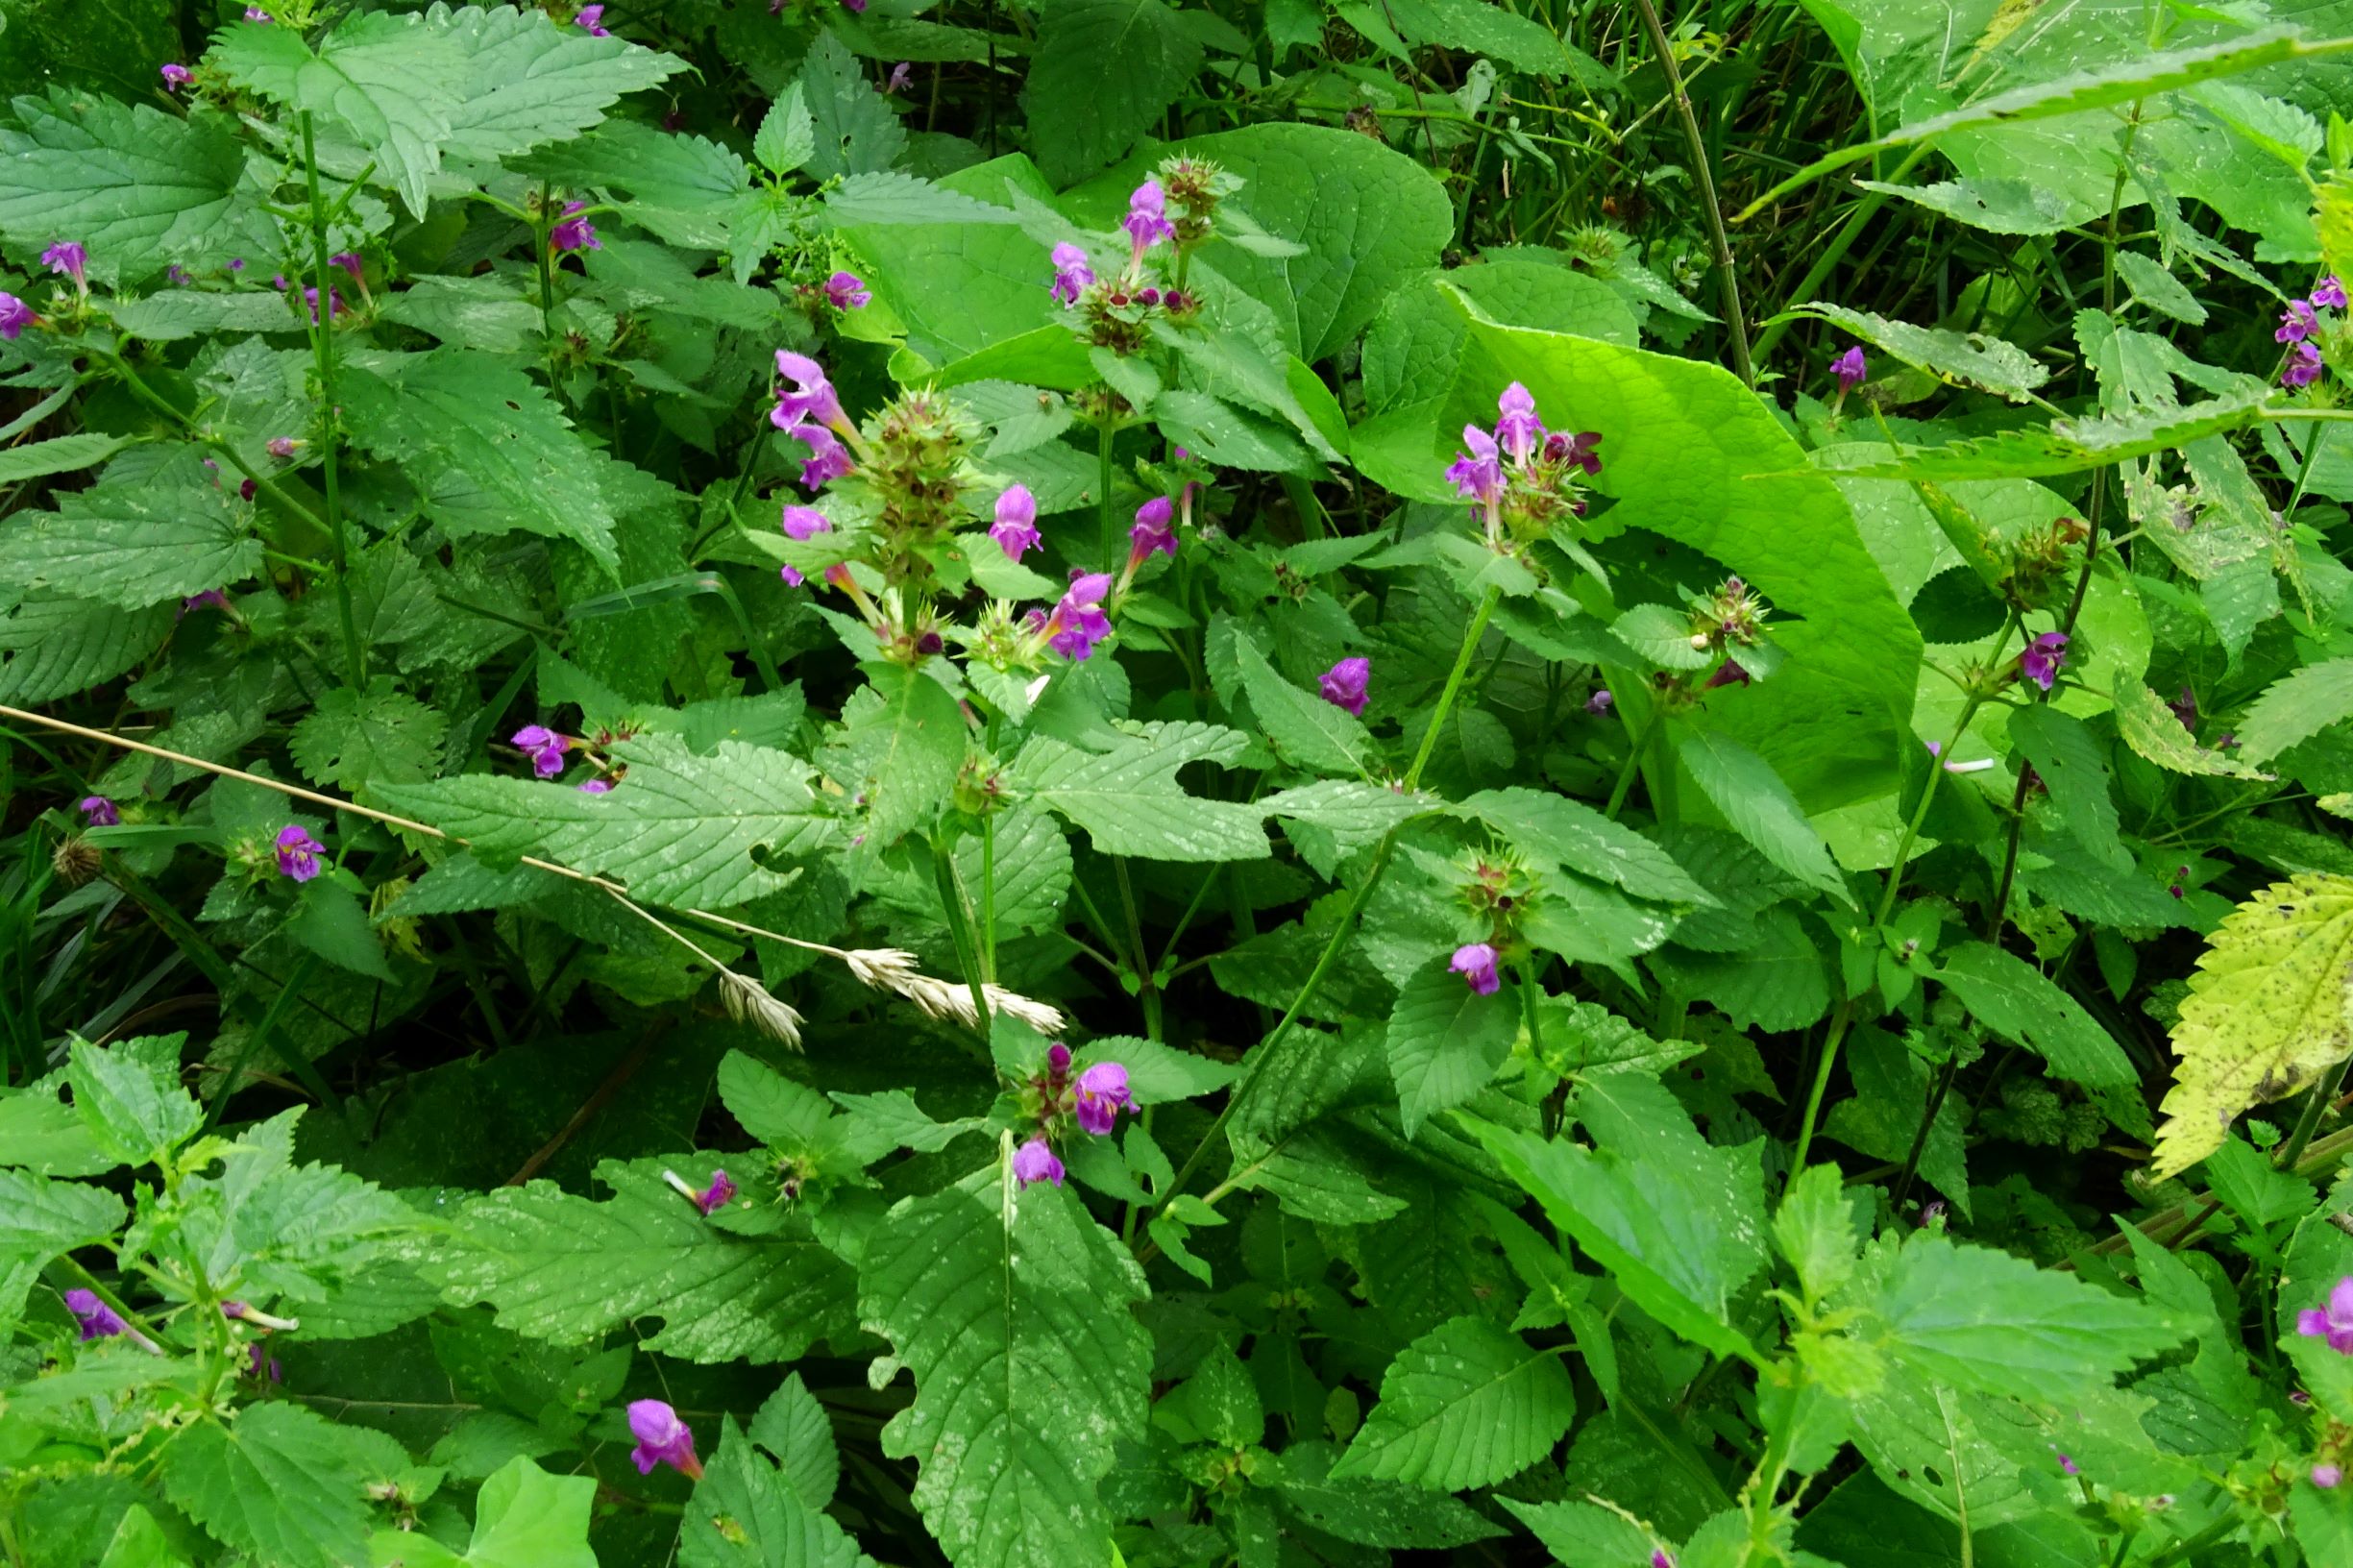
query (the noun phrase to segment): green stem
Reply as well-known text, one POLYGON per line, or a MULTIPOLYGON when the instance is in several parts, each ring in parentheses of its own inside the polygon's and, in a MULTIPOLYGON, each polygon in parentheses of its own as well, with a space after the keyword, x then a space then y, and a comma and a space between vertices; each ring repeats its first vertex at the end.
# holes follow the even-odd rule
POLYGON ((1654 692, 1650 698, 1650 710, 1632 740, 1629 755, 1618 773, 1605 808, 1605 816, 1614 821, 1623 806, 1640 764, 1663 720, 1666 706, 1660 694, 1654 692))
POLYGON ((316 962, 316 955, 306 950, 300 955, 292 970, 234 1056, 219 1090, 207 1110, 203 1127, 208 1133, 219 1123, 227 1105, 238 1087, 246 1068, 257 1048, 270 1040, 281 1016, 305 986, 316 962))
POLYGON ((1715 259, 1736 374, 1745 385, 1754 387, 1755 380, 1737 277, 1716 189, 1707 146, 1654 0, 1637 0, 1638 8, 1677 108, 1697 178, 1715 259))
MULTIPOLYGON (((1787 313, 1811 300, 1851 248, 1863 227, 1889 198, 1886 191, 1868 191, 1788 296, 1781 314, 1764 328, 1752 350, 1756 360, 1762 363, 1798 319, 1787 313)), ((1897 184, 1930 151, 1931 143, 1916 147, 1892 172, 1886 184, 1897 184)))
POLYGON ((2353 1067, 2353 1057, 2340 1063, 2329 1076, 2316 1086, 2289 1139, 2283 1146, 2275 1162, 2280 1168, 2292 1170, 2311 1141, 2322 1115, 2341 1091, 2349 1067, 2353 1067))
POLYGON ((975 1028, 984 1041, 989 1041, 993 1029, 969 922, 968 912, 955 875, 951 852, 934 840, 929 846, 937 887, 942 898, 952 943, 968 987, 975 1012, 975 1028))
POLYGON ((994 868, 994 841, 993 813, 982 819, 983 852, 981 887, 981 913, 979 936, 981 952, 981 968, 984 981, 993 983, 996 979, 995 947, 996 935, 994 868))
POLYGON ((1107 410, 1099 429, 1098 454, 1098 504, 1100 546, 1104 572, 1114 571, 1117 556, 1113 503, 1114 452, 1115 426, 1107 410))
POLYGON ((346 656, 347 679, 355 689, 364 688, 366 677, 365 649, 358 633, 349 577, 348 537, 339 496, 339 435, 341 413, 336 391, 336 358, 333 343, 333 290, 326 215, 320 190, 311 114, 306 110, 301 118, 317 293, 311 329, 322 404, 320 437, 327 519, 334 565, 333 583, 346 656))

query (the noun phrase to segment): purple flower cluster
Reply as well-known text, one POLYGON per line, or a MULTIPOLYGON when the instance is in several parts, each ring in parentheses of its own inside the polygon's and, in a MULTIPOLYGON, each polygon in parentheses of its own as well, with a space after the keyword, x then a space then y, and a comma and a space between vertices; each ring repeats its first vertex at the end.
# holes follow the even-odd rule
POLYGON ((2050 631, 2035 637, 2020 654, 2018 663, 2022 676, 2047 693, 2050 691, 2062 667, 2070 639, 2066 632, 2050 631))
POLYGON ((571 739, 543 725, 535 723, 522 727, 510 737, 511 744, 531 757, 536 776, 544 779, 552 777, 562 771, 564 755, 571 746, 571 739))
MULTIPOLYGON (((550 230, 549 242, 551 251, 560 254, 587 250, 602 249, 591 220, 579 215, 589 204, 582 201, 573 201, 564 205, 561 220, 550 230)), ((598 36, 604 36, 599 29, 598 36)))
POLYGON ((2292 389, 2305 387, 2319 378, 2324 364, 2319 346, 2312 340, 2320 334, 2324 326, 2319 310, 2347 308, 2347 294, 2341 281, 2333 275, 2325 275, 2316 282, 2309 297, 2288 301, 2274 333, 2275 341, 2289 348, 2279 377, 2283 385, 2292 389))
POLYGON ((78 800, 76 809, 83 813, 88 827, 110 827, 120 825, 118 809, 113 801, 103 796, 92 795, 78 800))
POLYGON ((1368 700, 1370 660, 1362 655, 1339 659, 1318 678, 1319 692, 1324 700, 1347 711, 1353 716, 1361 717, 1368 700))
POLYGON ((316 877, 321 870, 320 855, 325 852, 325 845, 314 839, 299 824, 289 823, 280 831, 275 840, 276 862, 280 874, 297 883, 306 882, 316 877))
POLYGON ((1538 417, 1532 393, 1515 380, 1498 397, 1499 417, 1492 432, 1470 424, 1462 428, 1462 449, 1443 475, 1459 495, 1481 510, 1489 548, 1501 548, 1506 520, 1528 524, 1540 532, 1562 515, 1582 514, 1581 479, 1600 473, 1600 433, 1548 431, 1538 417))
POLYGON ((632 1433, 638 1440, 630 1456, 642 1475, 650 1475, 657 1465, 667 1464, 691 1480, 700 1480, 703 1471, 695 1450, 693 1433, 670 1404, 657 1400, 638 1400, 627 1406, 627 1419, 632 1433))
MULTIPOLYGON (((1097 1062, 1071 1078, 1072 1056, 1067 1046, 1057 1042, 1047 1049, 1047 1071, 1033 1083, 1044 1114, 1051 1117, 1066 1106, 1084 1131, 1095 1137, 1113 1133, 1119 1110, 1135 1108, 1127 1070, 1119 1062, 1097 1062)), ((1042 1132, 1017 1148, 1012 1161, 1013 1174, 1022 1188, 1042 1180, 1060 1187, 1066 1170, 1042 1132)))
POLYGON ((1054 650, 1074 661, 1087 660, 1095 645, 1111 635, 1113 625, 1101 606, 1113 592, 1113 579, 1108 573, 1090 574, 1073 568, 1066 592, 1039 628, 1046 642, 1054 650))
POLYGON ((2299 1311, 2296 1326, 2299 1336, 2324 1338, 2329 1348, 2341 1354, 2353 1355, 2353 1274, 2341 1279, 2332 1289, 2323 1307, 2299 1311))
POLYGON ((1036 526, 1037 508, 1034 495, 1024 484, 1016 483, 1001 493, 994 503, 993 524, 988 531, 1009 559, 1017 564, 1025 551, 1042 545, 1042 536, 1036 526))

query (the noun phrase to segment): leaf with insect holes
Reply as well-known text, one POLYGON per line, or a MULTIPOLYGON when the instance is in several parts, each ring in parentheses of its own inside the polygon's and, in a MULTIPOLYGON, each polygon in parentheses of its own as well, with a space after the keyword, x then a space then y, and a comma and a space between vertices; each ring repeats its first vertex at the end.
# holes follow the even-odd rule
POLYGON ((1126 737, 1104 752, 1088 752, 1047 736, 1037 736, 1021 750, 1010 772, 1010 781, 1033 800, 1085 829, 1097 851, 1169 861, 1220 861, 1265 858, 1270 852, 1259 808, 1189 796, 1176 782, 1177 770, 1197 756, 1213 755, 1190 746, 1126 737))

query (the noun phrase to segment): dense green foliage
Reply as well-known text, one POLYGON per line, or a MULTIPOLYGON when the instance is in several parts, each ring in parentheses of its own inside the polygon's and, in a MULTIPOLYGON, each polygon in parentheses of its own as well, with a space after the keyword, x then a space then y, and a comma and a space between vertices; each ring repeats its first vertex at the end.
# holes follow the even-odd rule
POLYGON ((11 1568, 1353 1568, 1399 1559, 1605 1568, 2353 1564, 2353 4, 2328 0, 662 0, 527 8, 375 0, 0 0, 0 1562, 11 1568))

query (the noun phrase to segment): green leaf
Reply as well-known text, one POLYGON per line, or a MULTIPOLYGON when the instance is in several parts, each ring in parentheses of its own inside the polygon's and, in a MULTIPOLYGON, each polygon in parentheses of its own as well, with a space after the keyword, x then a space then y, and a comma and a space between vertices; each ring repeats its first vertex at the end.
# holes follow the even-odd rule
POLYGON ((340 384, 354 439, 368 453, 398 465, 419 489, 427 514, 452 534, 499 534, 516 530, 576 542, 609 573, 619 573, 613 515, 597 478, 608 460, 585 448, 548 393, 508 361, 462 347, 452 346, 380 364, 381 375, 350 366, 340 384))
POLYGON ((586 1344, 635 1319, 664 1318, 662 1330, 640 1340, 645 1349, 708 1364, 744 1359, 760 1363, 795 1360, 818 1337, 846 1327, 850 1282, 846 1268, 812 1237, 806 1219, 794 1216, 756 1237, 719 1230, 661 1179, 659 1162, 600 1162, 596 1174, 616 1195, 601 1204, 566 1193, 551 1182, 535 1181, 473 1199, 455 1218, 456 1239, 421 1248, 413 1264, 453 1302, 487 1301, 498 1309, 503 1328, 558 1344, 586 1344))
POLYGON ((427 15, 427 26, 460 52, 467 65, 462 88, 448 112, 449 132, 444 148, 450 155, 488 161, 507 158, 551 141, 566 141, 596 126, 614 103, 628 93, 656 85, 687 67, 684 61, 614 36, 599 37, 576 26, 562 26, 538 9, 467 6, 449 12, 436 5, 427 15))
POLYGON ((1045 11, 1021 102, 1029 121, 1033 155, 1055 184, 1067 184, 1117 159, 1159 120, 1202 64, 1203 47, 1163 0, 1059 0, 1045 11))
POLYGON ((106 460, 131 442, 125 437, 86 431, 0 449, 0 483, 16 483, 27 479, 91 467, 106 460))
POLYGON ((2094 1087, 2138 1086, 2140 1077, 2114 1040, 2072 997, 2021 958, 1987 943, 1969 942, 1940 953, 1938 978, 1989 1030, 2043 1055, 2056 1076, 2094 1087))
POLYGON ((820 1504, 808 1501, 778 1469, 760 1456, 730 1415, 723 1420, 721 1439, 687 1507, 678 1541, 678 1560, 687 1568, 869 1568, 871 1562, 820 1504))
POLYGON ((203 1111, 180 1084, 181 1055, 185 1034, 121 1041, 106 1048, 76 1040, 71 1048, 67 1076, 78 1114, 100 1145, 127 1164, 154 1164, 203 1126, 203 1111))
POLYGON ((1266 858, 1270 851, 1258 807, 1188 796, 1176 783, 1176 771, 1198 756, 1232 757, 1229 747, 1125 739, 1105 752, 1091 753, 1041 735, 1028 742, 1010 771, 1010 781, 1034 801, 1085 829, 1098 851, 1148 859, 1205 862, 1266 858))
POLYGON ((1332 1461, 1327 1444, 1311 1440, 1290 1444, 1277 1459, 1275 1483, 1287 1508, 1314 1530, 1359 1546, 1433 1550, 1465 1545, 1502 1535, 1507 1531, 1458 1499, 1400 1482, 1358 1479, 1332 1481, 1326 1475, 1332 1461))
POLYGON ((382 1531, 373 1538, 373 1561, 380 1568, 597 1568, 597 1558, 587 1537, 597 1482, 587 1476, 551 1476, 519 1454, 489 1476, 478 1492, 471 1542, 462 1557, 434 1538, 414 1531, 382 1531))
POLYGON ((1387 1031, 1388 1065, 1399 1093, 1405 1135, 1410 1139, 1430 1116, 1463 1103, 1486 1085, 1511 1049, 1520 1022, 1515 989, 1483 996, 1448 968, 1449 958, 1440 954, 1425 964, 1400 991, 1387 1031))
POLYGON ((1572 1568, 1598 1568, 1603 1565, 1641 1568, 1652 1552, 1664 1550, 1651 1533, 1625 1515, 1592 1502, 1530 1503, 1505 1496, 1496 1500, 1518 1518, 1553 1555, 1556 1562, 1572 1568))
POLYGON ((1826 1164, 1810 1166, 1792 1181, 1773 1219, 1773 1236, 1777 1250, 1796 1271, 1809 1304, 1832 1294, 1853 1271, 1859 1247, 1853 1204, 1849 1200, 1839 1167, 1826 1164))
POLYGON ((1963 1246, 1925 1233, 1913 1235, 1898 1255, 1871 1307, 1884 1332, 1875 1341, 1890 1357, 1938 1384, 2044 1403, 2108 1383, 2132 1362, 2170 1348, 2189 1331, 2166 1311, 1991 1248, 1963 1246))
POLYGON ((396 978, 385 961, 380 938, 356 894, 334 880, 321 878, 300 888, 296 911, 285 926, 287 936, 331 964, 372 979, 389 982, 396 978))
POLYGON ((668 904, 737 905, 782 889, 791 876, 757 865, 752 851, 787 856, 816 851, 834 837, 832 819, 819 815, 807 765, 780 751, 723 741, 711 756, 697 756, 676 737, 650 734, 612 746, 610 754, 629 771, 613 792, 585 795, 569 786, 478 774, 413 785, 386 785, 377 790, 391 809, 418 818, 470 843, 478 853, 501 858, 532 853, 581 870, 620 879, 638 896, 668 904))
POLYGON ((347 134, 366 152, 413 214, 422 217, 427 207, 427 183, 439 169, 442 146, 453 135, 453 112, 462 100, 470 61, 456 41, 429 27, 421 16, 375 12, 346 18, 323 38, 315 53, 296 27, 244 23, 227 28, 208 59, 232 81, 297 111, 315 114, 347 134))
POLYGON ((2156 258, 2129 251, 2119 251, 2115 257, 2117 268, 2136 301, 2169 317, 2194 325, 2202 325, 2208 320, 2208 308, 2156 258))
POLYGON ((788 175, 798 169, 812 158, 816 150, 816 133, 803 84, 797 80, 777 96, 762 122, 753 143, 754 156, 774 175, 788 175))
POLYGON ((449 722, 444 714, 380 681, 364 696, 347 687, 322 693, 313 710, 296 725, 288 747, 295 763, 313 783, 354 793, 375 782, 403 783, 423 782, 436 773, 449 722))
POLYGON ((831 31, 820 32, 802 65, 798 79, 812 121, 813 149, 805 166, 819 180, 890 169, 906 144, 906 132, 880 93, 870 85, 858 61, 831 31))
POLYGON ((0 579, 21 587, 47 588, 135 611, 236 583, 257 575, 262 565, 262 546, 247 530, 251 512, 207 477, 195 448, 184 449, 159 467, 134 478, 104 478, 88 489, 59 496, 57 511, 22 514, 0 533, 0 579))
POLYGON ((1679 729, 1675 735, 1676 755, 1730 827, 1777 867, 1802 882, 1851 906, 1853 901, 1824 840, 1770 763, 1732 737, 1714 729, 1679 729))
POLYGON ((2353 716, 2353 658, 2338 658, 2300 667, 2267 688, 2249 707, 2237 725, 2242 756, 2249 764, 2260 765, 2316 734, 2353 716))
POLYGON ((339 1428, 298 1404, 275 1401, 248 1406, 229 1424, 208 1417, 181 1431, 161 1450, 159 1469, 165 1492, 177 1507, 214 1536, 260 1561, 291 1568, 346 1568, 368 1557, 363 1472, 339 1428))
POLYGON ((2271 400, 2268 387, 2258 386, 2184 407, 2105 417, 2062 418, 1988 437, 1958 439, 1928 447, 1902 446, 1891 456, 1883 443, 1855 443, 1825 457, 1821 466, 1843 477, 1954 481, 2012 478, 2043 478, 2080 473, 2183 447, 2195 440, 2246 428, 2257 421, 2259 409, 2271 400))
POLYGON ((12 100, 13 124, 0 124, 0 231, 29 247, 46 242, 41 236, 74 236, 88 249, 92 273, 104 280, 133 280, 159 273, 171 261, 196 258, 208 251, 211 237, 230 211, 246 156, 223 117, 206 114, 186 118, 52 85, 45 97, 26 95, 12 100))
POLYGON ((101 1174, 123 1163, 101 1148, 99 1141, 82 1121, 75 1108, 59 1100, 53 1080, 0 1093, 0 1165, 23 1167, 39 1175, 72 1177, 101 1174))
POLYGON ((1764 1262, 1765 1219, 1761 1169, 1752 1150, 1712 1148, 1693 1129, 1686 1114, 1652 1079, 1626 1074, 1587 1081, 1579 1090, 1578 1113, 1596 1147, 1494 1128, 1481 1128, 1481 1137, 1510 1177, 1542 1204, 1547 1213, 1614 1276, 1628 1296, 1672 1331, 1723 1356, 1753 1354, 1744 1335, 1731 1324, 1730 1300, 1764 1262))
POLYGON ((823 1509, 832 1499, 839 1482, 840 1458, 829 1417, 797 1373, 790 1374, 755 1413, 748 1432, 752 1441, 769 1451, 777 1460, 788 1485, 809 1509, 823 1509))
POLYGON ((748 184, 748 169, 736 153, 703 137, 661 132, 655 125, 614 119, 576 141, 531 155, 527 167, 542 178, 568 185, 622 189, 635 198, 621 205, 624 214, 672 244, 710 250, 726 249, 730 236, 730 214, 748 184))
POLYGON ((25 1170, 0 1169, 0 1328, 12 1327, 20 1315, 28 1290, 38 1270, 59 1255, 112 1239, 123 1225, 128 1213, 122 1200, 102 1188, 57 1181, 25 1170))
POLYGON ((177 605, 159 603, 138 611, 53 594, 36 594, 10 611, 0 625, 0 701, 37 704, 86 690, 125 673, 151 654, 171 629, 177 605))
POLYGON ((2130 749, 2145 759, 2169 771, 2192 775, 2229 777, 2267 782, 2270 776, 2224 752, 2201 747, 2161 698, 2136 676, 2118 679, 2113 693, 2118 731, 2130 749))
POLYGON ((1136 1105, 1140 1108, 1199 1097, 1231 1085, 1240 1069, 1202 1055, 1146 1039, 1124 1036, 1103 1036, 1092 1041, 1073 1053, 1074 1071, 1099 1062, 1115 1061, 1125 1067, 1136 1105))
POLYGON ((2256 1104, 2288 1096, 2314 1083, 2353 1050, 2353 878, 2308 873, 2265 888, 2238 907, 2212 935, 2173 1030, 2174 1084, 2165 1098, 2153 1169, 2160 1178, 2174 1176, 2221 1147, 2233 1119, 2256 1104))
POLYGON ((1475 794, 1455 808, 1455 815, 1489 823, 1525 854, 1546 865, 1567 868, 1620 888, 1636 897, 1694 905, 1712 905, 1715 899, 1663 848, 1583 803, 1563 796, 1516 786, 1475 794))
POLYGON ((2120 825, 2100 747, 2083 722, 2048 704, 2034 704, 2013 710, 2008 721, 2011 740, 2044 781, 2052 801, 2074 837, 2102 863, 2120 870, 2131 870, 2134 862, 2120 839, 2120 825))
POLYGON ((173 287, 142 298, 118 297, 104 303, 103 308, 125 335, 159 342, 178 341, 208 333, 290 332, 303 330, 303 318, 297 315, 286 295, 262 290, 218 293, 173 287))
POLYGON ((1826 304, 1813 303, 1797 307, 1790 315, 1815 317, 1833 323, 1896 358, 1949 384, 1959 383, 1997 393, 2014 403, 2023 403, 2049 379, 2049 371, 2018 347, 1998 337, 1937 329, 1928 329, 1826 304))
POLYGON ((993 1164, 952 1188, 900 1203, 871 1235, 861 1272, 860 1315, 915 1379, 915 1399, 883 1428, 884 1454, 919 1462, 913 1499, 946 1555, 962 1568, 1103 1568, 1114 1560, 1110 1514, 1095 1489, 1113 1465, 1115 1439, 1143 1440, 1150 1372, 1150 1339, 1130 1311, 1147 1292, 1142 1273, 1120 1241, 1094 1222, 1072 1193, 1044 1183, 1014 1194, 1012 1181, 993 1164))
POLYGON ((832 778, 864 806, 867 832, 878 845, 887 845, 937 817, 947 804, 966 755, 968 729, 958 702, 938 681, 902 666, 868 664, 868 683, 843 706, 843 736, 820 759, 832 778))
POLYGON ((1248 637, 1235 638, 1241 678, 1253 711, 1280 755, 1296 767, 1326 772, 1360 773, 1372 743, 1361 722, 1347 710, 1317 696, 1310 696, 1281 675, 1248 637))
POLYGON ((1356 1478, 1401 1481, 1444 1492, 1500 1482, 1545 1457, 1567 1431, 1576 1413, 1576 1396, 1569 1377, 1555 1353, 1532 1350, 1516 1335, 1483 1318, 1457 1316, 1408 1345, 1383 1374, 1380 1401, 1330 1473, 1334 1480, 1356 1478))

